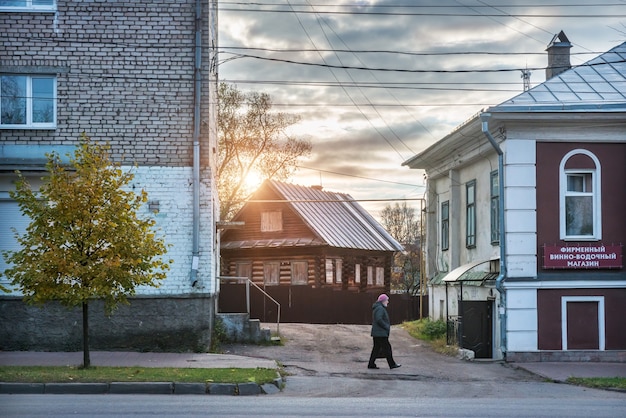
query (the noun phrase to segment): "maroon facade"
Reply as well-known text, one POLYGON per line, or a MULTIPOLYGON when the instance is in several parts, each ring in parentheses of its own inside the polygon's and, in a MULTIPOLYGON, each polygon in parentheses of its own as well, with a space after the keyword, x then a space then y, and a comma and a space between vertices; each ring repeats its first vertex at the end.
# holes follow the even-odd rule
MULTIPOLYGON (((626 316, 626 290, 610 283, 624 280, 626 275, 623 264, 623 245, 626 241, 626 144, 620 143, 537 143, 537 223, 538 279, 543 281, 546 288, 537 290, 538 350, 626 350, 626 334, 623 321, 626 316), (602 236, 601 240, 573 242, 560 240, 560 224, 559 211, 560 203, 559 178, 560 162, 567 153, 576 149, 586 149, 599 159, 601 176, 601 194, 602 236), (560 264, 543 261, 544 256, 563 248, 577 246, 590 249, 604 247, 608 253, 616 253, 616 259, 604 264, 560 264), (586 282, 585 288, 574 288, 576 281, 586 282), (567 288, 559 284, 565 281, 569 282, 567 288), (593 287, 593 282, 597 282, 599 287, 593 287), (567 341, 562 341, 565 334, 567 341)), ((573 162, 577 168, 587 168, 589 158, 578 154, 573 162)), ((586 253, 587 259, 592 259, 593 253, 586 253)))

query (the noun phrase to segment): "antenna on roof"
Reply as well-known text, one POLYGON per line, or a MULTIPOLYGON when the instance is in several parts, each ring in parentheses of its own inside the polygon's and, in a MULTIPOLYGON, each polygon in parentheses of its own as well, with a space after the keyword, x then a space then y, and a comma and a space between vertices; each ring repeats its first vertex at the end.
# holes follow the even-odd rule
POLYGON ((530 79, 531 71, 527 68, 520 71, 522 72, 521 77, 523 80, 523 91, 528 91, 530 88, 530 79))

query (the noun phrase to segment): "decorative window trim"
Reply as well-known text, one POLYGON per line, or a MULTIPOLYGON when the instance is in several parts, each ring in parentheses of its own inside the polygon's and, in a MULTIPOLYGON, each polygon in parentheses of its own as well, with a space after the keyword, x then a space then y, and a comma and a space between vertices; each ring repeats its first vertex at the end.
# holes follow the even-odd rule
MULTIPOLYGON (((57 79, 56 75, 46 74, 24 74, 2 73, 0 77, 8 77, 12 76, 19 77, 25 77, 26 81, 26 95, 25 100, 26 116, 25 114, 26 122, 23 124, 3 124, 0 118, 0 129, 15 130, 52 129, 56 129, 57 121, 57 79), (33 122, 33 80, 37 79, 52 79, 52 122, 33 122)), ((2 95, 3 93, 0 85, 0 112, 2 112, 2 95)), ((47 98, 44 100, 51 100, 47 98)))
POLYGON ((566 241, 597 241, 602 239, 602 235, 601 184, 601 165, 599 159, 590 151, 583 149, 576 149, 569 152, 562 158, 559 168, 559 190, 560 196, 559 209, 560 239, 566 241), (592 189, 593 233, 589 235, 567 235, 566 204, 566 198, 575 194, 567 191, 567 184, 568 176, 574 174, 592 174, 592 189), (566 169, 565 167, 569 159, 577 154, 581 154, 591 158, 595 165, 595 169, 566 169))
POLYGON ((476 237, 477 227, 476 222, 477 218, 476 211, 476 180, 472 180, 466 183, 466 248, 472 248, 476 247, 476 237))
POLYGON ((448 200, 441 203, 441 250, 446 252, 449 248, 450 228, 450 209, 449 200, 448 200))
POLYGON ((21 1, 22 5, 10 5, 8 1, 4 1, 0 0, 0 12, 56 12, 57 8, 57 0, 50 0, 49 3, 51 4, 37 4, 41 1, 33 0, 25 0, 21 1))
POLYGON ((498 186, 500 180, 498 170, 495 170, 490 173, 490 197, 491 229, 490 228, 491 236, 491 243, 495 245, 499 244, 500 238, 500 215, 499 211, 500 199, 501 198, 499 194, 500 190, 498 186))

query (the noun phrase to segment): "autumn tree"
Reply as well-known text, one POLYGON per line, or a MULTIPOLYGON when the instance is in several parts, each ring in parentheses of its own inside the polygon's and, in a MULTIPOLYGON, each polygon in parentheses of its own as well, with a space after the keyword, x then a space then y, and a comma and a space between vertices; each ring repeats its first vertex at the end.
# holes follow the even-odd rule
POLYGON ((158 287, 158 282, 164 278, 171 262, 160 259, 167 247, 162 238, 158 238, 153 230, 155 222, 151 217, 140 218, 137 211, 147 200, 147 193, 143 190, 138 193, 124 189, 134 177, 132 172, 124 171, 110 160, 107 146, 94 144, 85 134, 73 155, 69 154, 69 165, 64 165, 58 153, 47 154, 47 174, 40 190, 32 190, 27 180, 19 171, 15 190, 9 194, 16 200, 23 214, 31 219, 24 235, 14 234, 21 247, 20 251, 5 251, 3 255, 11 266, 4 273, 15 287, 23 293, 25 302, 40 305, 48 301, 56 301, 68 307, 82 307, 83 333, 83 367, 90 367, 89 346, 89 302, 102 299, 107 314, 111 314, 119 303, 128 303, 127 297, 135 294, 136 287, 142 285, 158 287))
POLYGON ((401 205, 397 203, 394 206, 388 205, 384 207, 381 213, 381 222, 384 228, 398 241, 404 246, 405 252, 397 254, 394 261, 394 265, 399 268, 400 272, 392 274, 392 286, 402 289, 406 293, 416 295, 420 292, 421 240, 420 222, 416 218, 415 209, 410 207, 404 201, 401 205))
POLYGON ((243 93, 234 86, 222 82, 219 87, 218 98, 219 154, 217 171, 218 189, 222 219, 231 219, 254 190, 250 189, 249 182, 250 176, 258 176, 259 180, 272 179, 282 181, 287 179, 296 171, 298 158, 309 155, 312 148, 310 141, 297 138, 289 134, 288 128, 299 122, 299 117, 285 113, 272 111, 272 103, 269 94, 255 92, 243 93))

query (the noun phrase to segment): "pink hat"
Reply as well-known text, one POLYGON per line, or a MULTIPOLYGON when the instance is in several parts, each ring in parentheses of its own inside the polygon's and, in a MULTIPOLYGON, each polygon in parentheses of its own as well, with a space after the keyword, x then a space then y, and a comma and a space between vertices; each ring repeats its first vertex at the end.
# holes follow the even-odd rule
POLYGON ((378 297, 377 302, 380 302, 387 301, 389 298, 386 294, 382 294, 378 297))

